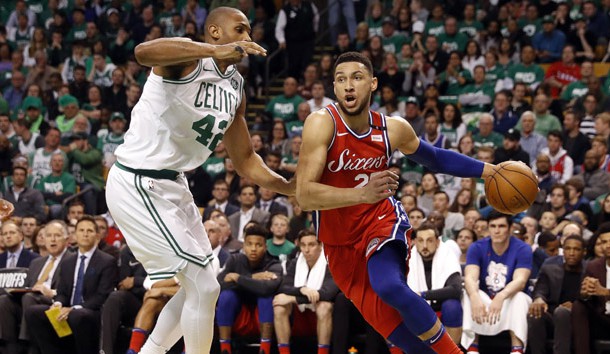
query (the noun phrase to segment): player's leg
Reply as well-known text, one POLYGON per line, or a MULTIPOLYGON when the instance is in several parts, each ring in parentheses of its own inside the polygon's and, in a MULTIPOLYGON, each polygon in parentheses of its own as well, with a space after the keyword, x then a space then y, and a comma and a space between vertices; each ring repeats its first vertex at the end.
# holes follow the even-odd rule
POLYGON ((190 262, 185 269, 177 275, 185 294, 185 299, 180 320, 180 323, 184 337, 186 352, 190 354, 209 353, 213 337, 214 325, 214 316, 216 301, 220 291, 220 287, 210 266, 204 268, 190 262))
POLYGON ((441 311, 442 315, 441 316, 442 323, 445 325, 447 332, 455 343, 459 344, 461 340, 462 330, 463 311, 461 303, 458 299, 449 299, 444 301, 443 300, 441 311))
POLYGON ((232 327, 240 312, 242 307, 242 302, 239 296, 235 291, 228 289, 221 291, 218 299, 218 303, 216 307, 216 319, 219 330, 219 339, 222 353, 231 353, 231 343, 232 327))
POLYGON ((274 316, 273 318, 276 337, 280 354, 286 354, 290 352, 290 341, 291 331, 290 316, 292 313, 293 307, 293 303, 282 305, 273 305, 274 316))
POLYGON ((258 315, 260 326, 261 339, 260 344, 260 354, 270 354, 271 348, 271 341, 273 334, 273 322, 274 320, 273 315, 274 313, 272 301, 273 301, 273 297, 259 297, 257 300, 258 315))
POLYGON ((180 324, 180 318, 184 307, 186 295, 183 286, 168 302, 161 311, 154 329, 139 354, 165 354, 182 336, 182 330, 180 324))
POLYGON ((332 331, 333 303, 328 301, 319 301, 316 305, 317 328, 316 328, 318 344, 318 354, 328 354, 330 349, 330 343, 332 331))
MULTIPOLYGON (((378 250, 370 257, 367 265, 369 278, 372 288, 382 300, 399 311, 404 323, 409 330, 436 351, 444 353, 462 353, 447 334, 444 327, 426 301, 408 287, 406 280, 406 258, 407 246, 401 241, 391 241, 378 250)), ((400 343, 390 339, 394 343, 400 346, 400 343)))

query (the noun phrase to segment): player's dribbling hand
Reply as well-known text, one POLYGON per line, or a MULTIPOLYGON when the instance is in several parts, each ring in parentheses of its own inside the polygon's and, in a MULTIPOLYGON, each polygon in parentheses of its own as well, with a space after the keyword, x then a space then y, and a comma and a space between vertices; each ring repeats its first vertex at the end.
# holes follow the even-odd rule
POLYGON ((214 57, 219 60, 223 60, 228 61, 235 63, 239 63, 243 58, 249 55, 255 55, 266 56, 267 51, 262 47, 254 42, 244 41, 238 41, 238 42, 222 45, 217 46, 215 50, 214 57))
POLYGON ((399 176, 391 171, 387 170, 371 174, 369 182, 364 186, 363 191, 364 195, 363 196, 364 202, 371 204, 375 203, 390 196, 394 195, 398 187, 398 182, 399 176))
POLYGON ((14 212, 14 208, 13 204, 3 199, 0 199, 0 221, 4 221, 8 219, 13 213, 14 212))

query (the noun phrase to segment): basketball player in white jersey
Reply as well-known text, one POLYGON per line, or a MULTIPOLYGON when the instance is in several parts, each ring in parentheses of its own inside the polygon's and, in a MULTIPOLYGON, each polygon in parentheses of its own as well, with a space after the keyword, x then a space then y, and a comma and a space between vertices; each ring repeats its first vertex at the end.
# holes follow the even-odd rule
POLYGON ((137 259, 143 264, 152 279, 178 278, 182 288, 167 304, 160 315, 157 324, 140 353, 165 353, 183 335, 188 354, 209 353, 213 334, 213 317, 219 289, 211 264, 212 250, 199 213, 182 172, 201 166, 222 139, 238 173, 265 187, 287 195, 294 195, 295 185, 268 169, 252 148, 245 118, 244 80, 233 65, 239 62, 247 55, 266 55, 265 50, 251 41, 249 34, 251 29, 247 18, 237 9, 221 7, 210 12, 205 25, 205 44, 182 38, 164 38, 140 44, 135 49, 136 58, 143 65, 154 67, 145 84, 141 98, 133 110, 130 127, 125 136, 125 143, 116 149, 117 163, 110 169, 107 185, 107 201, 109 209, 137 259))

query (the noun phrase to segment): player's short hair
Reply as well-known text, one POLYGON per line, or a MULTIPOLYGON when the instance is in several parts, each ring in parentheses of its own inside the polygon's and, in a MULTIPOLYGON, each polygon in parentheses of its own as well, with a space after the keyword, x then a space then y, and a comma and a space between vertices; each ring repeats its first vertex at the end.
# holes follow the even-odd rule
POLYGON ((586 242, 582 236, 578 235, 569 235, 571 236, 567 236, 563 241, 563 245, 564 244, 569 240, 575 240, 581 243, 582 248, 585 249, 586 247, 586 242))
POLYGON ((311 228, 306 228, 300 231, 299 232, 295 240, 295 243, 298 243, 302 237, 311 236, 315 236, 317 241, 319 242, 319 240, 317 240, 317 235, 315 229, 311 228))
POLYGON ((487 219, 487 222, 491 222, 493 220, 499 219, 504 217, 509 225, 511 221, 511 216, 507 214, 502 213, 496 210, 493 210, 489 215, 487 219))
POLYGON ((347 52, 340 55, 337 59, 334 66, 336 72, 337 66, 342 63, 349 62, 357 62, 363 64, 367 69, 372 76, 374 73, 373 66, 369 58, 358 52, 352 52, 347 52))
POLYGON ((267 239, 269 235, 269 231, 264 227, 258 224, 253 224, 245 229, 244 232, 244 240, 249 236, 259 236, 264 238, 267 239))
POLYGON ((557 236, 552 233, 548 231, 545 231, 541 232, 538 238, 538 245, 543 248, 550 242, 557 240, 557 236))
POLYGON ((421 232, 429 230, 432 230, 437 238, 440 236, 440 233, 437 227, 432 222, 428 221, 424 221, 420 226, 415 232, 415 238, 421 232))

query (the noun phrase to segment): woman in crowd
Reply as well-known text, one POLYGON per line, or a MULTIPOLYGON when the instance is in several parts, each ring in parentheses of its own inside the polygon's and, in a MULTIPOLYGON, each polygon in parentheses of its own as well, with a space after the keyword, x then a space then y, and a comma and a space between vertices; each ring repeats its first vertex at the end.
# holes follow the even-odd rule
POLYGON ((283 121, 278 120, 273 123, 271 132, 269 134, 269 139, 266 147, 267 151, 277 151, 284 155, 289 152, 289 143, 287 137, 287 132, 285 124, 283 121))
POLYGON ((424 210, 433 210, 433 199, 434 195, 439 189, 439 183, 437 178, 434 173, 430 172, 426 172, 422 177, 421 188, 421 192, 418 199, 418 207, 424 210))
POLYGON ((463 124, 460 111, 456 105, 452 103, 447 103, 444 107, 441 114, 441 118, 440 131, 451 143, 451 148, 457 148, 458 143, 461 139, 466 133, 466 126, 463 124))

